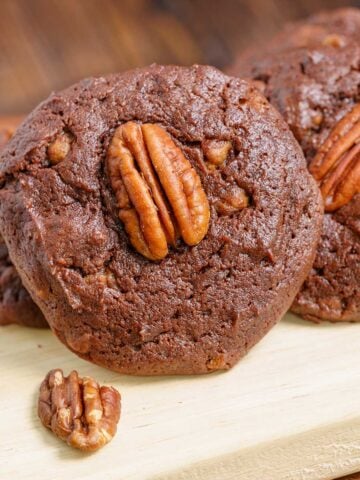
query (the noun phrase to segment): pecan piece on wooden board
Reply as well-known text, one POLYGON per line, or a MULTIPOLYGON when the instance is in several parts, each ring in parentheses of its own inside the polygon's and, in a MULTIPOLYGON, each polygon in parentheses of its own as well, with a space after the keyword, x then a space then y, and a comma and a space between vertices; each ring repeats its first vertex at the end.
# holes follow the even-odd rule
POLYGON ((49 372, 41 384, 38 405, 38 414, 43 424, 59 437, 70 445, 84 451, 94 451, 102 447, 112 439, 116 432, 120 416, 121 398, 119 393, 114 387, 100 386, 90 377, 79 378, 77 371, 72 371, 68 377, 64 377, 62 370, 54 369, 49 372))
POLYGON ((131 243, 137 251, 150 260, 160 260, 168 254, 168 244, 175 246, 179 234, 187 245, 195 245, 201 241, 207 233, 210 217, 210 210, 208 200, 202 187, 200 178, 181 150, 163 128, 155 124, 139 124, 129 121, 116 129, 108 150, 107 165, 111 186, 115 194, 120 218, 130 239, 131 243))
POLYGON ((325 207, 325 211, 334 211, 350 202, 353 197, 360 192, 360 104, 358 104, 339 121, 331 131, 327 139, 321 146, 309 166, 310 171, 318 182, 324 199, 325 207))

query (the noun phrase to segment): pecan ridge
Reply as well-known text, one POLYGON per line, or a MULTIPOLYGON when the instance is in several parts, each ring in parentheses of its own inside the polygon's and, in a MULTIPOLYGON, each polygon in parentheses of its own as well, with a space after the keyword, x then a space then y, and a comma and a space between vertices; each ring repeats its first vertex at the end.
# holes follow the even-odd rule
POLYGON ((115 434, 120 416, 120 393, 112 387, 100 386, 90 377, 79 378, 77 371, 72 371, 68 377, 64 377, 62 370, 54 369, 49 372, 40 387, 38 407, 38 414, 43 424, 59 437, 70 445, 84 451, 95 451, 110 441, 115 434))
POLYGON ((115 193, 119 215, 132 244, 139 253, 151 260, 160 260, 168 254, 168 244, 175 246, 179 233, 187 245, 195 245, 201 241, 207 233, 210 216, 209 204, 198 174, 167 132, 157 124, 139 124, 129 121, 116 129, 108 150, 107 163, 111 186, 115 193))
POLYGON ((319 149, 309 166, 310 171, 319 184, 325 204, 325 211, 334 211, 350 202, 354 195, 360 192, 360 104, 358 104, 339 121, 331 131, 328 137, 319 149))

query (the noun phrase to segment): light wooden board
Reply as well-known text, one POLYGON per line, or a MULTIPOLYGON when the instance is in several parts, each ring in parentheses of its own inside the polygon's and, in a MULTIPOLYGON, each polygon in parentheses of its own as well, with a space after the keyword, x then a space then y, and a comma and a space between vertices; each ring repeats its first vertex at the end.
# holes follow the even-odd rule
POLYGON ((11 326, 0 329, 0 480, 63 480, 69 478, 79 480, 231 480, 328 480, 360 470, 360 324, 314 325, 288 315, 230 372, 196 377, 141 378, 122 376, 82 361, 72 354, 49 332, 11 326), (81 375, 92 375, 100 382, 118 387, 123 396, 123 412, 117 435, 111 443, 99 452, 89 455, 71 449, 41 426, 36 414, 37 389, 48 369, 61 367, 66 374, 72 369, 77 369, 81 375))

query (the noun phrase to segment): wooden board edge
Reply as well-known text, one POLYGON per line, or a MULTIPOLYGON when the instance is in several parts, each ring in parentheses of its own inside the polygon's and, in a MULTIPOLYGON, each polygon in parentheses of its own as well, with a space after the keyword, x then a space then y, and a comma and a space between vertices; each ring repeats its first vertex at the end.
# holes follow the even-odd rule
POLYGON ((241 449, 225 455, 193 464, 176 470, 172 472, 165 472, 147 480, 257 480, 261 479, 272 480, 331 480, 360 471, 360 417, 349 420, 282 439, 262 444, 246 449, 241 449), (297 452, 295 457, 293 451, 297 452))

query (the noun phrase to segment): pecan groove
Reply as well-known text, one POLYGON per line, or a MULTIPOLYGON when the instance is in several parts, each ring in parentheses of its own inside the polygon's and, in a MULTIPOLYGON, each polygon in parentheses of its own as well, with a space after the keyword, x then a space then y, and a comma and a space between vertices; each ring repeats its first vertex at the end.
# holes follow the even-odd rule
POLYGON ((160 260, 168 254, 168 244, 175 246, 179 232, 184 241, 189 245, 197 245, 207 233, 210 215, 209 204, 198 175, 180 149, 162 127, 154 124, 139 124, 130 121, 116 129, 108 150, 107 164, 111 185, 116 197, 119 217, 123 223, 131 243, 139 253, 151 260, 160 260))
POLYGON ((38 406, 38 414, 43 424, 48 428, 52 430, 54 434, 72 446, 84 451, 94 451, 100 448, 110 441, 115 434, 120 416, 120 395, 114 387, 99 386, 91 377, 79 378, 77 371, 72 371, 68 377, 64 377, 62 370, 56 369, 49 372, 41 385, 38 406))
POLYGON ((339 121, 331 131, 326 141, 322 144, 314 158, 309 165, 309 170, 318 182, 324 199, 325 207, 325 211, 334 211, 350 202, 354 195, 360 192, 360 104, 357 104, 352 110, 339 121))

